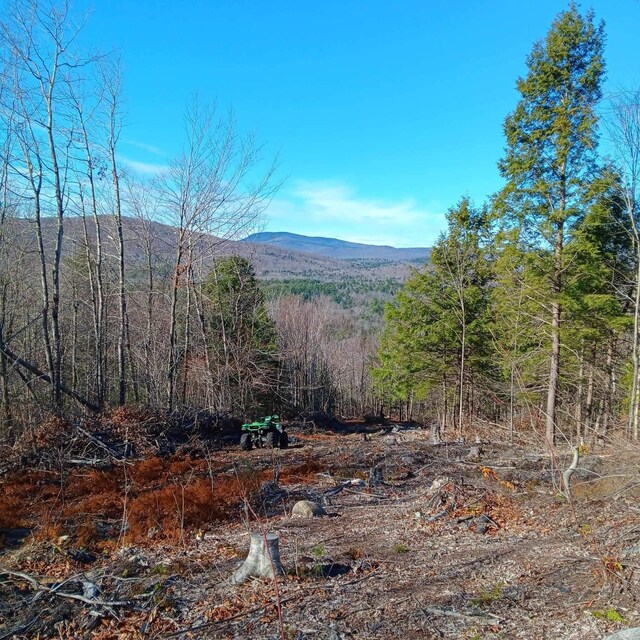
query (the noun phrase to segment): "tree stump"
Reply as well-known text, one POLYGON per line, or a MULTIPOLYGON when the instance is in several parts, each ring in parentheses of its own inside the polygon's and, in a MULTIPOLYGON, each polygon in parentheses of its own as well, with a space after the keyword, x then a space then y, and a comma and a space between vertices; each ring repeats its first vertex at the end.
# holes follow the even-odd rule
POLYGON ((476 444, 471 446, 470 451, 467 457, 467 461, 476 462, 480 460, 483 452, 482 446, 480 444, 476 444))
POLYGON ((369 469, 369 487, 373 487, 384 483, 384 477, 383 470, 380 466, 376 466, 369 469))
POLYGON ((273 533, 269 533, 263 534, 259 532, 255 532, 251 534, 249 553, 243 565, 236 570, 229 580, 230 584, 239 584, 251 577, 255 577, 273 579, 279 574, 283 574, 284 570, 280 560, 279 545, 279 539, 277 535, 273 533))

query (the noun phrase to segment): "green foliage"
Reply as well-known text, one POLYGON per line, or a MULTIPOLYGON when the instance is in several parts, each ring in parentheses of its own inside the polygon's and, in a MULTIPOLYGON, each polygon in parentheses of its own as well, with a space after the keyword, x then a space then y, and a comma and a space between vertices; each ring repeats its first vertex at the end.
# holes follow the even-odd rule
POLYGON ((233 256, 216 261, 202 286, 203 310, 207 328, 209 359, 223 377, 223 387, 230 390, 226 403, 231 410, 236 409, 241 413, 253 413, 261 410, 269 412, 272 404, 268 396, 274 379, 277 362, 277 345, 275 329, 266 309, 264 295, 258 283, 251 263, 244 258, 233 256))
POLYGON ((568 262, 562 249, 572 238, 587 206, 598 197, 596 157, 597 132, 595 108, 601 94, 600 86, 604 71, 604 63, 602 55, 604 37, 602 24, 594 27, 592 14, 582 17, 574 5, 557 17, 545 39, 537 43, 527 61, 528 75, 517 84, 521 98, 514 112, 506 118, 504 129, 507 142, 506 155, 498 164, 507 184, 494 200, 494 213, 503 230, 516 230, 518 244, 528 255, 521 267, 530 269, 547 301, 551 298, 559 302, 564 290, 563 274, 568 262))
POLYGON ((604 610, 591 610, 591 615, 595 618, 601 620, 605 620, 611 622, 620 623, 624 623, 625 619, 617 610, 612 607, 609 607, 604 610))
POLYGON ((508 411, 514 425, 519 407, 531 423, 546 413, 547 436, 553 439, 558 419, 582 433, 619 412, 620 392, 627 381, 619 354, 624 354, 631 323, 629 311, 637 269, 632 233, 621 197, 621 177, 597 162, 597 108, 604 71, 602 24, 596 24, 592 12, 582 15, 573 3, 555 19, 546 37, 535 45, 527 61, 527 74, 517 82, 521 99, 504 124, 507 147, 499 166, 507 185, 493 198, 490 211, 474 209, 465 198, 447 213, 448 227, 432 251, 430 267, 415 271, 385 310, 385 325, 373 376, 379 396, 386 404, 413 401, 433 402, 439 416, 463 415, 463 409, 480 413, 483 402, 493 422, 508 411))
POLYGON ((266 313, 264 296, 260 288, 251 263, 244 258, 233 256, 216 261, 203 285, 203 291, 211 304, 210 322, 212 327, 221 329, 224 323, 241 333, 250 332, 253 341, 262 345, 273 338, 272 326, 266 313))
MULTIPOLYGON (((351 278, 339 281, 326 281, 304 278, 300 279, 266 280, 261 283, 261 287, 267 299, 272 299, 285 295, 293 295, 298 296, 307 301, 323 296, 331 298, 336 304, 345 309, 352 309, 356 304, 356 295, 361 294, 369 296, 374 293, 391 295, 395 294, 400 287, 400 282, 391 278, 380 280, 371 280, 360 278, 351 278)), ((381 313, 383 303, 379 302, 377 309, 381 313)))
POLYGON ((408 553, 409 549, 409 548, 405 543, 401 542, 397 542, 396 544, 395 542, 393 549, 395 553, 400 554, 404 554, 408 553))
POLYGON ((490 604, 500 599, 503 596, 504 584, 505 583, 499 582, 494 585, 488 590, 482 591, 478 597, 472 601, 474 605, 479 606, 485 606, 490 604))
POLYGON ((168 571, 166 565, 160 563, 151 568, 150 573, 152 575, 166 575, 168 571))
POLYGON ((504 127, 508 151, 498 167, 508 183, 503 196, 520 205, 509 212, 523 223, 534 218, 541 236, 533 239, 537 244, 543 239, 553 244, 555 227, 578 213, 595 166, 596 144, 596 105, 601 96, 601 84, 604 72, 603 48, 604 44, 603 24, 594 25, 592 12, 582 16, 575 5, 558 15, 544 40, 535 44, 527 61, 528 75, 518 80, 517 87, 522 97, 513 113, 507 117, 504 127))
POLYGON ((610 178, 597 167, 597 103, 600 98, 604 67, 603 53, 604 39, 603 24, 595 25, 592 12, 582 16, 574 4, 557 16, 544 40, 535 44, 527 62, 528 74, 517 82, 521 100, 505 122, 506 152, 498 167, 508 183, 494 200, 493 213, 500 229, 496 263, 497 281, 492 296, 495 322, 493 328, 500 370, 509 377, 512 394, 516 380, 520 397, 540 403, 546 386, 547 437, 554 439, 558 398, 586 370, 584 356, 596 341, 610 336, 620 316, 620 304, 611 288, 617 239, 609 232, 612 216, 610 178))
POLYGON ((601 344, 603 339, 619 333, 629 327, 629 318, 625 317, 623 306, 624 299, 620 294, 632 277, 633 261, 633 249, 628 221, 620 204, 616 199, 612 183, 617 178, 605 174, 592 186, 597 195, 574 226, 572 238, 566 249, 568 267, 566 271, 564 304, 569 325, 566 338, 576 345, 581 344, 591 346, 601 344))
POLYGON ((492 343, 497 393, 507 402, 514 391, 516 400, 536 402, 540 400, 539 390, 544 386, 542 382, 548 374, 548 335, 539 311, 549 290, 535 268, 536 255, 528 252, 520 237, 519 229, 508 229, 497 233, 493 247, 494 280, 490 293, 491 318, 488 327, 492 343))
POLYGON ((385 317, 385 327, 379 351, 379 366, 373 373, 380 394, 390 400, 423 399, 440 386, 455 387, 460 374, 463 358, 466 363, 465 376, 481 371, 486 364, 487 350, 486 330, 487 286, 490 276, 490 265, 486 249, 489 233, 486 211, 473 208, 466 198, 447 213, 448 229, 439 239, 431 254, 432 262, 431 266, 413 274, 398 293, 393 303, 387 306, 385 317))

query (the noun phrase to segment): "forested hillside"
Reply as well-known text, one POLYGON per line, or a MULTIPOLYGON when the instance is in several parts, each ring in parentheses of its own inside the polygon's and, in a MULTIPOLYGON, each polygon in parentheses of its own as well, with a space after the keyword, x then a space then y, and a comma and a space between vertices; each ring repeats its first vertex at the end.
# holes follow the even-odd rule
POLYGON ((429 248, 407 248, 401 249, 388 246, 376 246, 339 240, 334 238, 312 237, 283 232, 259 232, 248 236, 243 240, 255 244, 267 244, 296 251, 301 251, 327 257, 352 260, 359 259, 368 259, 373 262, 377 260, 383 261, 410 262, 421 264, 428 260, 429 248))

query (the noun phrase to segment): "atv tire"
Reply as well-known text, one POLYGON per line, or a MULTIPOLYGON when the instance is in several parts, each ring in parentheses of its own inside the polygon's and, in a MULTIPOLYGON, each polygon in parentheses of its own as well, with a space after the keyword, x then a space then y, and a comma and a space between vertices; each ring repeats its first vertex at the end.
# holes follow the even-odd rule
POLYGON ((279 434, 273 431, 271 431, 266 434, 264 441, 265 447, 270 448, 277 448, 279 443, 279 434))
POLYGON ((240 440, 240 445, 242 450, 247 451, 251 450, 252 446, 252 441, 251 434, 247 433, 243 433, 240 440))
POLYGON ((287 449, 289 445, 289 440, 288 435, 285 431, 280 434, 280 438, 279 445, 281 449, 287 449))

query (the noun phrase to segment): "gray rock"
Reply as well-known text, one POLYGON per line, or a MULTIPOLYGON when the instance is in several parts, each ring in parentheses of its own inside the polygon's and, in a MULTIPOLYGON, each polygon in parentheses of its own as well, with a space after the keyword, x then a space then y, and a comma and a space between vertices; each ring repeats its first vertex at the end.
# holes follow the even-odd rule
POLYGON ((602 640, 640 640, 640 627, 636 627, 619 631, 613 634, 607 636, 602 640))
POLYGON ((635 556, 640 555, 640 543, 634 545, 623 550, 620 555, 623 558, 627 558, 635 556))
POLYGON ((483 522, 481 522, 477 524, 476 528, 476 532, 480 534, 484 534, 488 532, 489 528, 489 525, 483 522))
POLYGON ((318 503, 307 500, 302 500, 295 503, 292 509, 291 515, 292 517, 311 518, 326 515, 325 510, 318 503))

